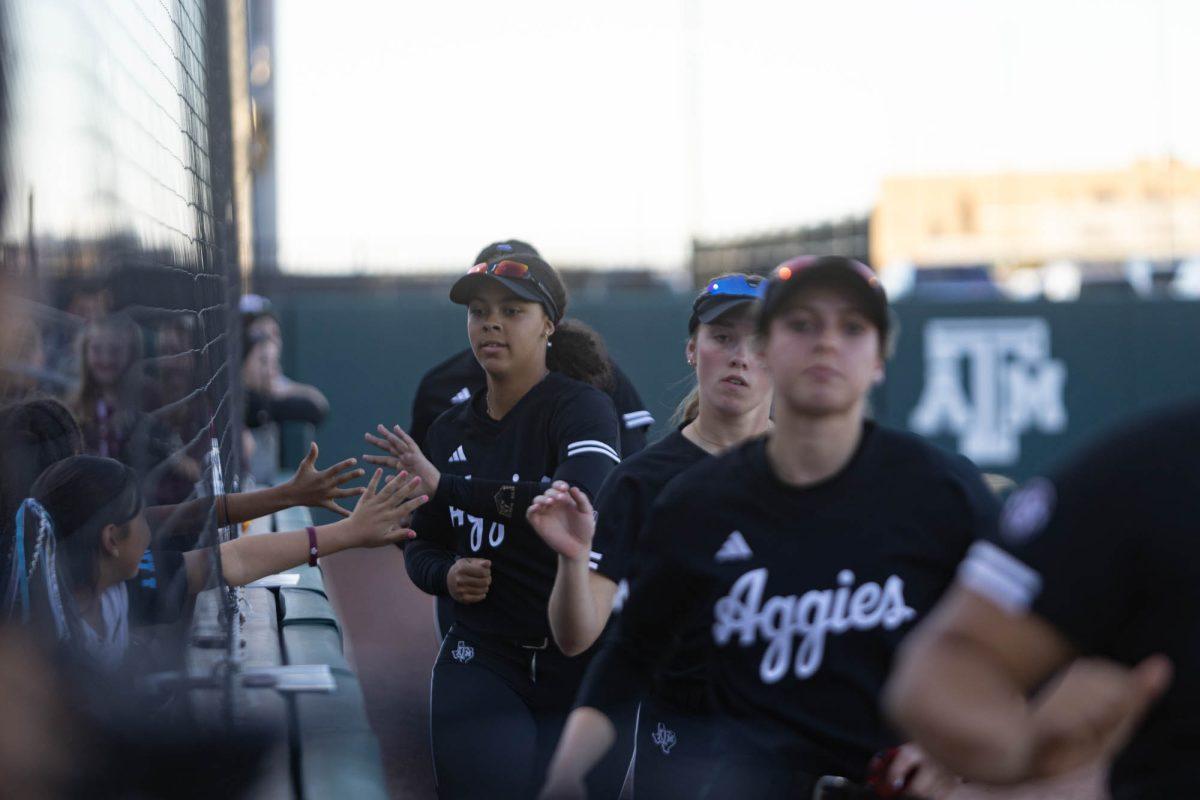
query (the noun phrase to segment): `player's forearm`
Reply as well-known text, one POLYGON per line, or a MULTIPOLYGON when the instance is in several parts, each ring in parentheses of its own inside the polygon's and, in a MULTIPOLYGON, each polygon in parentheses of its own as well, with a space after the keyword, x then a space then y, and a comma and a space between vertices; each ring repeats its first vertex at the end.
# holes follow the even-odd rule
POLYGON ((415 586, 427 594, 445 596, 449 596, 447 577, 455 559, 454 553, 426 540, 417 539, 409 542, 403 549, 406 571, 415 586))
POLYGON ((258 490, 198 498, 174 505, 154 506, 146 508, 146 519, 155 535, 172 535, 201 530, 208 522, 210 509, 215 509, 218 526, 237 524, 266 516, 296 505, 287 483, 258 490))
POLYGON ((1035 730, 1029 704, 1016 684, 968 645, 943 638, 933 642, 909 642, 885 691, 885 703, 891 718, 943 766, 967 780, 997 784, 1015 783, 1030 778, 1033 770, 1035 730))
POLYGON ((548 770, 545 789, 548 794, 557 787, 578 787, 588 774, 600 761, 612 746, 615 740, 615 729, 609 717, 596 709, 586 706, 575 709, 569 716, 548 770))
MULTIPOLYGON (((241 586, 266 576, 275 574, 295 567, 306 562, 309 556, 309 541, 307 530, 295 530, 240 538, 221 544, 222 572, 226 582, 232 586, 241 586)), ((351 519, 315 527, 318 550, 321 556, 331 555, 352 546, 351 519)))
POLYGON ((467 479, 462 476, 443 474, 439 478, 437 487, 433 495, 434 502, 460 509, 472 515, 503 521, 523 519, 534 497, 544 491, 548 484, 535 481, 506 481, 483 479, 467 479))
POLYGON ((608 614, 600 612, 593 591, 589 562, 586 556, 579 559, 569 559, 559 555, 555 581, 549 601, 548 612, 551 631, 560 650, 568 656, 574 656, 587 650, 598 638, 608 620, 608 614))
MULTIPOLYGON (((146 508, 145 517, 156 542, 165 537, 186 534, 199 534, 208 523, 210 511, 213 507, 214 497, 200 497, 179 504, 152 506, 146 508)), ((215 501, 219 503, 222 499, 218 497, 215 501)))
POLYGON ((289 494, 290 486, 286 483, 280 485, 251 491, 228 494, 217 498, 217 508, 220 524, 225 525, 241 523, 267 516, 291 507, 296 504, 289 494))

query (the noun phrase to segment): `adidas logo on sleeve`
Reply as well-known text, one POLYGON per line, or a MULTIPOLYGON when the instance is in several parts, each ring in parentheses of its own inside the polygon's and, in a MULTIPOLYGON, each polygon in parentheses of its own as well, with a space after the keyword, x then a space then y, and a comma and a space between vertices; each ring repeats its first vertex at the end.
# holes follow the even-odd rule
POLYGON ((450 400, 452 405, 459 405, 469 400, 471 396, 471 392, 466 386, 459 390, 450 400))
POLYGON ((753 553, 740 531, 735 530, 728 537, 715 555, 715 561, 720 563, 746 560, 753 557, 753 553))
POLYGON ((449 459, 449 463, 455 463, 466 462, 468 459, 462 446, 460 445, 452 454, 449 459))

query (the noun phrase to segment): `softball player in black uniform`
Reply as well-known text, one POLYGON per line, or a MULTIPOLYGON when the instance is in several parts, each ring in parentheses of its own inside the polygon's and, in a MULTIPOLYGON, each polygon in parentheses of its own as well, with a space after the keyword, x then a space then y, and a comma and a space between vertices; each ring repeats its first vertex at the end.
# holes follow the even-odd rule
MULTIPOLYGON (((886 301, 875 275, 864 265, 844 258, 797 258, 781 266, 770 281, 756 319, 762 357, 775 382, 774 426, 770 433, 693 467, 667 486, 654 505, 642 536, 638 570, 614 636, 594 660, 551 767, 546 795, 578 795, 582 777, 613 736, 608 711, 645 692, 673 645, 680 624, 699 615, 708 633, 705 655, 710 699, 720 716, 722 732, 711 755, 717 766, 700 797, 809 797, 819 777, 831 774, 863 781, 872 755, 901 742, 878 713, 878 696, 896 648, 908 629, 937 600, 969 544, 995 522, 996 502, 971 463, 905 433, 889 430, 863 419, 868 390, 881 377, 889 322, 886 301)), ((888 778, 917 796, 939 796, 951 782, 930 764, 914 764, 915 749, 907 745, 888 778)))
MULTIPOLYGON (((421 378, 414 397, 409 434, 419 445, 423 445, 427 431, 437 417, 453 406, 463 403, 486 386, 486 375, 471 349, 467 348, 433 367, 421 378)), ((611 398, 621 419, 621 452, 626 458, 645 448, 647 432, 655 422, 628 376, 610 359, 609 366, 612 373, 611 386, 603 387, 611 398)), ((485 263, 496 258, 525 253, 540 257, 538 251, 529 243, 514 238, 489 244, 477 255, 472 264, 485 263)))
POLYGON ((1033 479, 1007 500, 996 537, 973 546, 951 591, 906 646, 888 691, 890 710, 928 748, 971 779, 1007 783, 1062 772, 1117 753, 1108 779, 1114 800, 1198 797, 1195 757, 1200 751, 1200 440, 1200 402, 1194 401, 1131 425, 1082 452, 1050 477, 1033 479), (1066 672, 1027 702, 1025 698, 1070 662, 1066 672))
MULTIPOLYGON (((593 495, 619 459, 619 421, 610 399, 603 392, 564 373, 601 380, 607 362, 597 336, 576 322, 562 323, 567 294, 556 272, 540 258, 525 254, 477 265, 451 288, 451 300, 467 306, 470 345, 487 373, 487 389, 439 417, 427 435, 426 448, 433 465, 419 464, 416 471, 433 491, 428 510, 417 513, 412 524, 419 536, 405 548, 406 567, 414 583, 428 593, 454 598, 455 622, 445 638, 434 668, 431 691, 432 743, 440 797, 528 797, 537 786, 580 681, 585 661, 568 659, 550 640, 546 611, 557 558, 524 519, 530 501, 554 479, 566 480, 593 495)), ((403 432, 393 432, 402 461, 422 458, 419 448, 403 432)))
MULTIPOLYGON (((470 397, 486 387, 486 375, 472 349, 468 347, 435 366, 422 376, 414 396, 409 435, 419 446, 423 446, 429 428, 437 417, 452 407, 467 402, 470 397)), ((642 450, 646 444, 647 433, 654 420, 631 381, 610 357, 609 365, 612 375, 611 384, 600 387, 610 396, 621 419, 621 454, 626 458, 642 450)), ((531 244, 517 239, 510 239, 489 244, 477 255, 472 264, 484 263, 495 258, 524 253, 541 256, 531 244)), ((449 628, 453 619, 452 600, 439 596, 436 600, 435 619, 439 640, 449 628)))
MULTIPOLYGON (((558 644, 568 655, 584 651, 600 637, 620 592, 626 591, 636 542, 652 503, 667 482, 695 464, 768 429, 772 385, 754 348, 753 306, 762 285, 762 277, 734 274, 711 280, 693 303, 685 359, 696 369, 697 386, 680 407, 680 428, 618 466, 607 479, 597 499, 595 517, 585 495, 561 482, 533 502, 528 516, 535 529, 559 555, 557 575, 549 606, 551 629, 558 644)), ((696 656, 695 630, 640 708, 634 786, 638 796, 693 798, 710 763, 707 748, 708 719, 703 671, 696 656)))

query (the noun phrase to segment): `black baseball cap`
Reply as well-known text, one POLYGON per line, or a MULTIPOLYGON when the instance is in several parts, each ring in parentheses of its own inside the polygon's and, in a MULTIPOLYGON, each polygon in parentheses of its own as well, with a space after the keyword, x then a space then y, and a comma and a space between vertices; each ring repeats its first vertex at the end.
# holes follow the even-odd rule
POLYGON ((694 333, 700 324, 710 324, 724 314, 738 307, 743 307, 757 302, 761 295, 765 278, 761 276, 741 273, 730 273, 709 280, 694 301, 688 325, 689 335, 694 333))
POLYGON ((497 282, 520 298, 541 304, 552 321, 556 323, 560 321, 565 310, 565 297, 557 298, 550 287, 561 285, 553 268, 539 256, 527 253, 496 257, 487 262, 478 263, 452 285, 449 296, 453 303, 467 305, 483 283, 491 281, 497 282))
POLYGON ((856 300, 862 312, 878 329, 881 341, 887 341, 890 327, 890 318, 886 294, 876 273, 863 263, 851 258, 839 256, 799 256, 784 262, 775 269, 768 281, 758 313, 756 328, 760 334, 766 333, 772 319, 802 290, 816 286, 832 286, 847 289, 856 300))
POLYGON ((494 259, 515 254, 530 254, 536 256, 540 256, 539 252, 529 243, 516 239, 509 239, 491 243, 483 248, 477 255, 471 265, 489 262, 494 259))

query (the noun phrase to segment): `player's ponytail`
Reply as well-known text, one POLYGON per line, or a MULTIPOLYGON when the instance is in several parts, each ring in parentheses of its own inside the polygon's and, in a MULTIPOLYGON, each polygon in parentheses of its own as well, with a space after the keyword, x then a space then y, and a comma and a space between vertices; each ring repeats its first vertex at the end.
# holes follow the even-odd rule
POLYGON ((670 419, 670 427, 677 429, 694 421, 698 416, 700 408, 700 393, 698 385, 694 385, 675 409, 670 419))
POLYGON ((549 370, 561 373, 569 377, 591 385, 606 392, 611 391, 614 385, 614 378, 606 347, 600 335, 587 325, 577 320, 571 319, 557 323, 554 333, 549 337, 545 363, 549 370))

